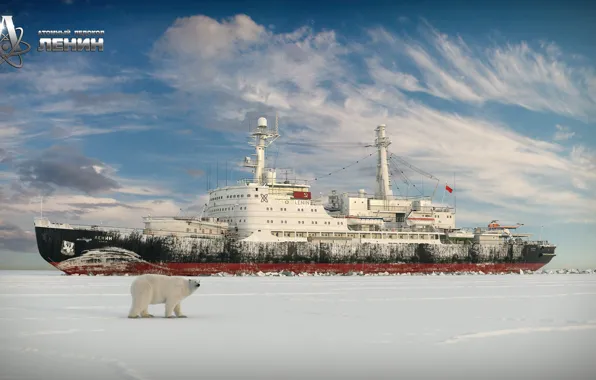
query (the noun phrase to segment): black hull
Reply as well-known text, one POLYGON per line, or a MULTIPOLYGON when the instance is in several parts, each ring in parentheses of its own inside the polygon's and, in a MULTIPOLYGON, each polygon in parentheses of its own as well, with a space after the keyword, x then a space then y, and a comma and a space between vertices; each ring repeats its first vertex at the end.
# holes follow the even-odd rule
POLYGON ((53 265, 65 262, 75 262, 93 253, 93 261, 101 260, 108 252, 112 261, 132 260, 141 263, 162 265, 174 263, 179 264, 198 264, 235 263, 258 264, 418 264, 531 264, 535 267, 541 267, 550 262, 554 256, 555 247, 537 244, 507 244, 495 247, 481 247, 476 244, 445 244, 441 245, 412 243, 395 245, 363 244, 349 247, 344 243, 335 243, 277 242, 273 243, 241 242, 229 237, 210 239, 164 236, 151 236, 143 235, 139 232, 123 233, 116 231, 81 229, 65 229, 46 227, 35 227, 36 236, 39 253, 45 260, 53 265))

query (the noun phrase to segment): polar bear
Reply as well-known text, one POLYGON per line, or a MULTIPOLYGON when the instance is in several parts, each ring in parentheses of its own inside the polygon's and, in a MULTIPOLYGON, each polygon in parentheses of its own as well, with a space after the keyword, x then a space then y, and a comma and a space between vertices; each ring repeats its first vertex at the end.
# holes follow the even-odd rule
POLYGON ((187 297, 194 293, 200 286, 200 281, 191 280, 182 277, 153 274, 145 274, 137 277, 131 285, 130 290, 132 297, 132 305, 128 316, 129 318, 148 317, 154 317, 147 312, 149 304, 165 304, 165 318, 173 318, 172 311, 179 318, 186 318, 181 312, 180 302, 187 297))

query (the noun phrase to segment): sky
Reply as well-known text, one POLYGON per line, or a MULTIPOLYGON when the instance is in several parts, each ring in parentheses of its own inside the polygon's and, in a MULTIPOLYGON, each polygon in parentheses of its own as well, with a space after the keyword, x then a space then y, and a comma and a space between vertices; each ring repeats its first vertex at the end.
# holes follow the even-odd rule
MULTIPOLYGON (((587 1, 546 2, 378 1, 275 2, 73 1, 11 1, 0 6, 0 15, 12 15, 15 26, 23 28, 23 40, 33 46, 23 57, 23 67, 0 66, 0 268, 48 268, 37 252, 32 220, 39 215, 43 195, 43 216, 59 222, 142 227, 142 215, 199 214, 209 188, 252 176, 241 162, 254 151, 247 143, 249 130, 259 116, 266 116, 272 126, 277 112, 281 137, 268 149, 268 166, 291 170, 292 177, 311 180, 313 194, 327 194, 331 189, 354 193, 361 189, 375 193, 375 157, 360 160, 374 152, 374 128, 386 123, 390 152, 440 179, 438 183, 400 166, 426 195, 434 195, 434 201, 457 206, 456 222, 459 227, 486 226, 492 219, 525 225, 519 230, 558 244, 557 256, 549 267, 596 267, 596 73, 596 6, 587 1), (105 30, 103 52, 36 52, 39 30, 105 30), (443 191, 446 183, 455 190, 452 195, 443 191)), ((406 193, 404 182, 396 175, 391 183, 395 194, 406 193)))

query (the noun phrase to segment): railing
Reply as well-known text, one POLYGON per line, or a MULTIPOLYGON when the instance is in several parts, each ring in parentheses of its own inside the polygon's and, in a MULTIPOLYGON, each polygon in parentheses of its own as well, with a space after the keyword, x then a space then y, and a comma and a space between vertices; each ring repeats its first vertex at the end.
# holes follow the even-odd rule
MULTIPOLYGON (((286 184, 287 185, 304 186, 310 186, 309 184, 310 180, 298 179, 288 179, 287 184, 285 182, 287 182, 283 179, 278 178, 274 179, 273 185, 282 185, 286 184)), ((243 179, 237 180, 237 183, 243 185, 249 185, 247 184, 255 183, 253 178, 245 178, 247 179, 243 179)), ((258 185, 267 185, 272 184, 268 182, 262 183, 264 182, 259 182, 258 185)))
MULTIPOLYGON (((374 198, 374 193, 370 194, 365 192, 364 197, 365 198, 369 198, 369 197, 376 200, 405 200, 409 201, 412 200, 431 200, 431 196, 416 195, 418 196, 399 196, 395 195, 391 196, 388 196, 383 199, 380 199, 374 198)), ((341 196, 345 194, 349 197, 360 197, 360 193, 346 192, 342 192, 344 193, 338 193, 335 195, 340 196, 341 196)))
POLYGON ((439 207, 433 206, 433 211, 440 212, 450 212, 454 210, 454 208, 450 207, 439 207))
POLYGON ((107 231, 112 231, 116 230, 120 232, 142 232, 144 228, 137 228, 125 227, 102 225, 87 225, 81 224, 59 223, 49 222, 46 224, 39 225, 42 227, 54 228, 77 229, 90 230, 107 231))
POLYGON ((199 216, 168 216, 150 215, 152 216, 146 216, 141 218, 144 220, 152 220, 164 219, 185 220, 199 220, 199 216))
POLYGON ((212 232, 176 231, 172 230, 156 229, 144 229, 142 233, 146 235, 159 236, 169 236, 180 237, 201 238, 205 238, 218 237, 228 233, 228 229, 217 229, 212 232))
POLYGON ((555 245, 546 240, 528 240, 527 243, 529 244, 544 245, 548 246, 555 245))
POLYGON ((213 217, 197 216, 147 216, 142 218, 144 222, 158 222, 162 220, 171 221, 171 220, 186 221, 192 221, 209 223, 214 224, 227 224, 227 223, 215 220, 218 219, 213 217))

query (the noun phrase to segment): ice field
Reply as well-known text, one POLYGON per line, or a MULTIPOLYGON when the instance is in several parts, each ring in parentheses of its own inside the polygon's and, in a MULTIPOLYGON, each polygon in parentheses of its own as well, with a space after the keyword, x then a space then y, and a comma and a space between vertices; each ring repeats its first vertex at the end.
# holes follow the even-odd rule
POLYGON ((149 310, 156 317, 151 319, 127 319, 130 302, 129 286, 134 277, 68 277, 56 272, 0 272, 0 379, 147 379, 164 380, 187 379, 432 379, 596 379, 596 274, 449 276, 329 277, 200 277, 202 287, 181 304, 186 319, 163 319, 164 305, 152 305, 149 310))

